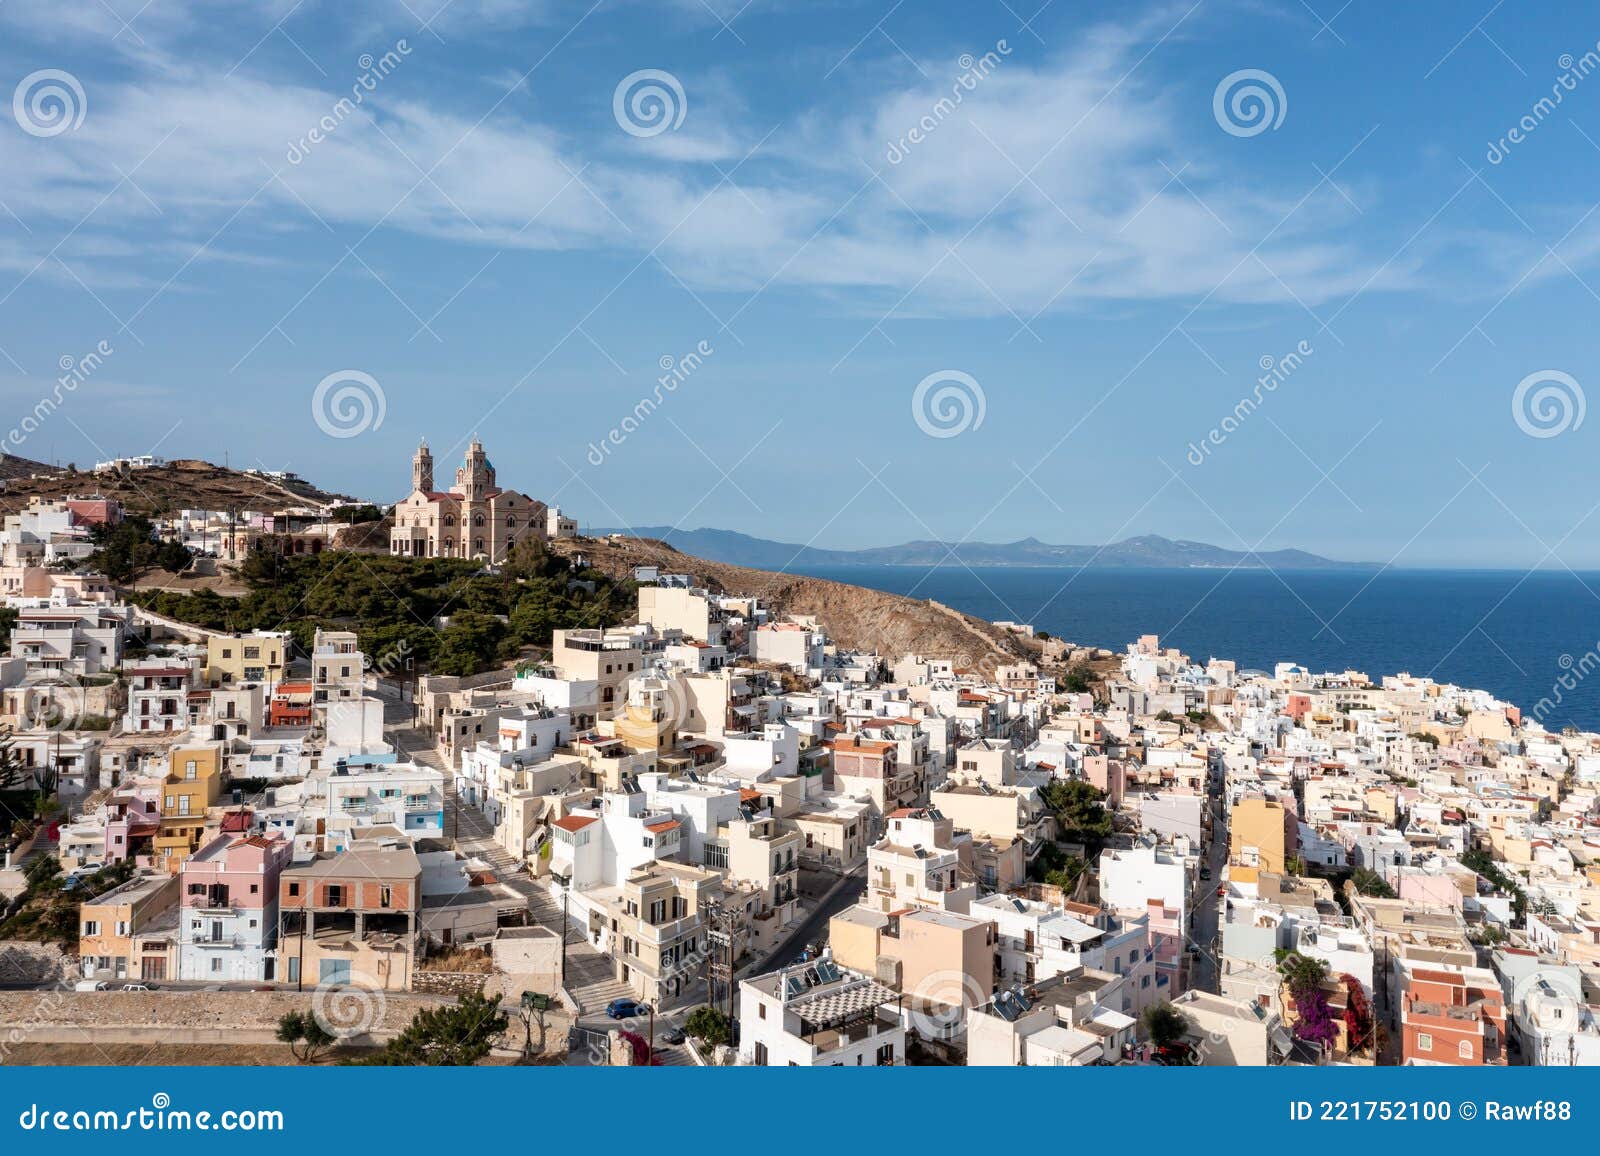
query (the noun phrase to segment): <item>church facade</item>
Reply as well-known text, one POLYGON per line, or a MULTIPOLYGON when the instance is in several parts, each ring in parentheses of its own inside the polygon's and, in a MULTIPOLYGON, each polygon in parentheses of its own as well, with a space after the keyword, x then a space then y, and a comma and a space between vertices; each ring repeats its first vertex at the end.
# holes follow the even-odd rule
POLYGON ((434 490, 433 458, 425 440, 412 459, 412 494, 395 505, 390 554, 411 557, 443 557, 502 562, 517 543, 529 538, 547 538, 547 505, 518 492, 498 488, 495 469, 477 438, 473 439, 449 491, 434 490))

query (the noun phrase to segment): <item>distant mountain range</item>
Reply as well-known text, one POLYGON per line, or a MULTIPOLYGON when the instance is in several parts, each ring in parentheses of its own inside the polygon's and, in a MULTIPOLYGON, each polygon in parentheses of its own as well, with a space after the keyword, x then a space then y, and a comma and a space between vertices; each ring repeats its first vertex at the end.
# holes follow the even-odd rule
POLYGON ((914 541, 894 546, 849 550, 826 549, 767 540, 732 531, 707 528, 684 530, 660 525, 617 530, 605 529, 587 531, 595 536, 617 533, 661 540, 687 554, 727 564, 762 569, 804 569, 818 567, 882 565, 933 566, 948 562, 976 567, 1044 567, 1119 566, 1161 568, 1250 568, 1283 570, 1372 568, 1372 564, 1335 561, 1293 548, 1249 553, 1197 542, 1145 535, 1102 546, 1048 544, 1032 538, 1006 543, 914 541))

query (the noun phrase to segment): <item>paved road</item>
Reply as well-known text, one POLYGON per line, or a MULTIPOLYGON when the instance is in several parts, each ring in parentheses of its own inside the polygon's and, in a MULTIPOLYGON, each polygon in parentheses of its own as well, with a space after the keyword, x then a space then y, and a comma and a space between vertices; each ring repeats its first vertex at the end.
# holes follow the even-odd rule
POLYGON ((1191 908, 1194 914, 1190 939, 1199 952, 1191 957, 1190 987, 1213 993, 1218 992, 1220 983, 1220 941, 1219 937, 1220 901, 1216 894, 1227 858, 1228 831, 1219 796, 1212 796, 1213 828, 1211 841, 1203 860, 1210 869, 1211 878, 1198 880, 1191 901, 1191 908))
POLYGON ((817 907, 762 961, 750 970, 749 975, 765 974, 791 962, 800 954, 806 944, 816 940, 825 941, 829 922, 833 916, 853 905, 865 891, 866 874, 864 865, 850 876, 847 882, 817 907))

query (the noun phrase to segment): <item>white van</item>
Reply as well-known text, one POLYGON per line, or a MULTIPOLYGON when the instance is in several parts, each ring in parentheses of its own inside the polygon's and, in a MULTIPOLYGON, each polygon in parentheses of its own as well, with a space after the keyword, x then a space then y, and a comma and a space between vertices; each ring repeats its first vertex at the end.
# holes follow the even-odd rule
POLYGON ((75 983, 75 991, 82 992, 88 992, 109 991, 109 984, 105 981, 82 980, 75 983))

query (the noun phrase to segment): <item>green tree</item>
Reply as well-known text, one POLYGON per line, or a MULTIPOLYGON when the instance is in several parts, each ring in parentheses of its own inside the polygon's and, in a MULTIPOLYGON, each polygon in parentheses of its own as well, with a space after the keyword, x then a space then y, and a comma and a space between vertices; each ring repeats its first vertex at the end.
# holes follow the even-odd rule
POLYGON ((25 770, 24 765, 14 746, 15 741, 12 727, 0 728, 0 791, 18 790, 31 781, 25 770))
POLYGON ((1291 993, 1298 998, 1300 994, 1320 989, 1329 972, 1325 962, 1290 951, 1279 949, 1278 969, 1291 993))
POLYGON ((96 547, 89 564, 105 573, 114 583, 129 583, 147 568, 158 567, 176 572, 187 568, 192 559, 192 552, 178 542, 162 541, 156 538, 153 523, 144 515, 129 515, 116 524, 102 524, 91 528, 91 540, 96 547))
POLYGON ((1098 681, 1093 669, 1086 663, 1080 663, 1073 666, 1057 678, 1057 686, 1059 691, 1072 694, 1091 692, 1098 681))
POLYGON ((685 1031, 711 1047, 731 1042, 731 1030, 728 1017, 722 1012, 708 1005, 694 1009, 685 1022, 685 1031))
POLYGON ((1055 814, 1064 836, 1070 841, 1083 842, 1092 855, 1112 833, 1112 816, 1104 805, 1105 793, 1083 779, 1064 780, 1052 780, 1043 790, 1043 800, 1055 814))
POLYGON ((1362 895, 1371 897, 1391 899, 1396 897, 1394 890, 1379 874, 1368 868, 1358 868, 1352 873, 1351 881, 1357 892, 1362 895))
POLYGON ((507 1029, 510 1017, 500 1008, 500 998, 487 999, 478 992, 458 996, 456 1004, 424 1009, 418 1012, 410 1025, 367 1063, 392 1066, 472 1066, 488 1055, 495 1042, 507 1029))
POLYGON ((302 1063, 315 1063, 326 1050, 336 1042, 337 1037, 328 1031, 313 1012, 289 1011, 280 1018, 276 1031, 276 1039, 290 1046, 292 1054, 302 1063))
POLYGON ((1173 1062, 1174 1054, 1189 1032, 1191 1026, 1187 1018, 1170 1003, 1165 1001, 1146 1008, 1141 1017, 1141 1023, 1152 1044, 1163 1057, 1163 1062, 1173 1062))

